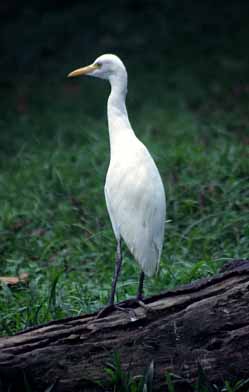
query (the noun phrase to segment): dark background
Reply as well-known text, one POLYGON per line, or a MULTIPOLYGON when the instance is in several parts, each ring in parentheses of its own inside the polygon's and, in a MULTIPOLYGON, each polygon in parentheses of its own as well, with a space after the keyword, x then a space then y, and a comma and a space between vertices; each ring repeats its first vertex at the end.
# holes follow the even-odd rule
MULTIPOLYGON (((78 112, 73 112, 76 95, 83 104, 82 108, 87 116, 103 121, 106 116, 105 109, 106 85, 87 80, 83 84, 81 78, 69 82, 66 76, 71 70, 90 63, 98 56, 104 53, 115 53, 122 58, 128 69, 130 86, 134 86, 128 98, 129 112, 132 120, 138 118, 140 109, 144 110, 142 105, 161 107, 165 106, 161 101, 167 93, 178 101, 184 101, 192 112, 205 107, 205 101, 212 100, 207 114, 205 108, 202 122, 214 115, 212 121, 217 122, 215 105, 221 106, 225 116, 237 107, 243 110, 243 119, 227 119, 227 126, 239 132, 247 128, 248 112, 247 104, 249 91, 249 3, 245 1, 177 1, 173 0, 155 1, 126 0, 101 2, 93 1, 31 1, 23 2, 12 0, 0 4, 1 25, 0 44, 1 51, 0 62, 0 96, 1 102, 0 149, 3 154, 8 155, 19 150, 25 142, 30 144, 30 132, 33 138, 46 139, 50 128, 52 135, 59 135, 56 130, 63 121, 63 112, 71 112, 72 118, 79 117, 78 112), (25 127, 16 122, 28 115, 39 127, 30 124, 25 127), (51 111, 49 119, 43 126, 41 116, 45 117, 50 107, 51 111), (55 125, 56 110, 58 115, 55 125)), ((65 136, 67 142, 73 141, 73 133, 70 129, 65 136)))
POLYGON ((145 65, 153 65, 155 71, 160 64, 167 62, 167 58, 174 57, 180 62, 187 64, 198 58, 200 62, 205 58, 221 52, 226 55, 235 54, 248 60, 249 14, 249 5, 247 1, 199 1, 195 0, 181 1, 170 0, 160 1, 150 1, 128 0, 99 2, 91 1, 30 1, 24 2, 11 0, 7 2, 2 1, 0 6, 1 26, 1 54, 0 65, 1 83, 11 83, 24 77, 41 78, 61 77, 65 69, 73 65, 85 64, 100 54, 107 52, 114 52, 121 56, 129 63, 138 62, 141 58, 145 65))

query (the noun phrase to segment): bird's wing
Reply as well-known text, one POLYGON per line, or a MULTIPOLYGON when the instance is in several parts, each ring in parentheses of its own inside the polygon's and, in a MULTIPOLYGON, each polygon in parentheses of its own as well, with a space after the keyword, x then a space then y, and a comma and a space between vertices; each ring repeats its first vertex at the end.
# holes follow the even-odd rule
POLYGON ((116 238, 122 237, 126 243, 129 249, 136 259, 145 273, 151 277, 157 268, 160 258, 164 234, 165 210, 166 210, 164 188, 157 167, 146 149, 143 145, 134 151, 121 156, 113 162, 111 161, 106 180, 105 193, 108 210, 116 238))

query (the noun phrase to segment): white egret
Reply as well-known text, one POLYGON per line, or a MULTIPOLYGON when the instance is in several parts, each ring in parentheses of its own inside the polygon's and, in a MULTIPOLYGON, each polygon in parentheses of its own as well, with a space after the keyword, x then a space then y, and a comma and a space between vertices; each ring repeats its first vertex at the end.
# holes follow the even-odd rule
POLYGON ((104 54, 96 59, 91 65, 77 69, 69 74, 68 77, 87 75, 108 80, 111 85, 111 91, 108 101, 107 110, 110 144, 110 161, 105 184, 105 199, 112 226, 117 242, 116 264, 113 278, 109 305, 113 307, 115 295, 116 286, 122 263, 121 240, 122 238, 141 268, 141 272, 137 295, 138 300, 142 299, 144 274, 150 277, 155 273, 159 265, 163 242, 166 205, 164 187, 158 170, 150 154, 144 145, 136 136, 130 124, 126 108, 127 82, 128 81, 126 68, 120 58, 112 54, 104 54))

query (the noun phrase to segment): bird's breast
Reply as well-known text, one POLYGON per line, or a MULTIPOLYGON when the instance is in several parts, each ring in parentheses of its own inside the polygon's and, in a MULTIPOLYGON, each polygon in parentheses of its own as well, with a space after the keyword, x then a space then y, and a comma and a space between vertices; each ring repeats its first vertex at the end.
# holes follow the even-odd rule
POLYGON ((164 189, 159 172, 152 158, 145 147, 135 149, 132 147, 124 153, 124 149, 118 154, 112 156, 106 179, 105 191, 107 206, 116 238, 122 237, 130 250, 146 274, 151 276, 156 269, 160 258, 163 240, 166 207, 164 189))
POLYGON ((137 207, 145 198, 152 198, 152 195, 160 194, 164 198, 164 190, 160 175, 156 166, 152 158, 145 147, 141 143, 135 148, 131 146, 125 150, 121 148, 115 152, 111 159, 106 179, 106 186, 108 189, 110 195, 115 199, 119 199, 129 197, 130 203, 137 207))

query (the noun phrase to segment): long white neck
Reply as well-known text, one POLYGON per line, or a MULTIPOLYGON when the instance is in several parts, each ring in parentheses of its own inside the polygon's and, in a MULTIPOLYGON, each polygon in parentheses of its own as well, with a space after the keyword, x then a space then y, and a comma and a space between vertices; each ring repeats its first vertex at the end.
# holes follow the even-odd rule
POLYGON ((124 71, 114 75, 109 79, 111 86, 111 91, 110 95, 108 99, 107 108, 108 123, 110 143, 111 153, 112 155, 113 150, 123 143, 124 137, 131 135, 135 136, 130 124, 127 112, 126 105, 125 101, 127 93, 127 74, 125 70, 121 70, 124 71))

